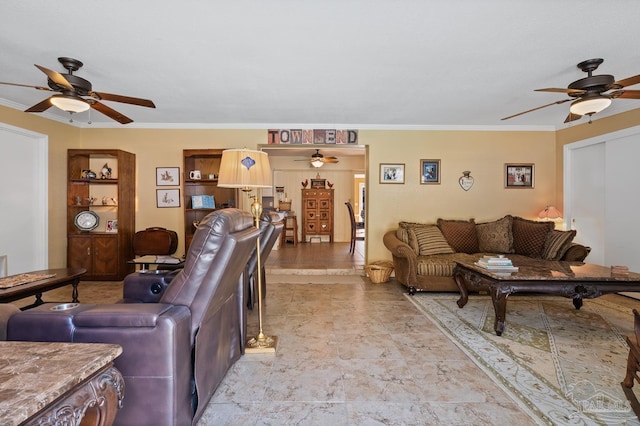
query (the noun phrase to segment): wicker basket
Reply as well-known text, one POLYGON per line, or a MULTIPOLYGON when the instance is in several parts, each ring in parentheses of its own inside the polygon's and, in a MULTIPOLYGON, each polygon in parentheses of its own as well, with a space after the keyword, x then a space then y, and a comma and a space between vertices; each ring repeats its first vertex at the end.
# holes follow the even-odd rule
POLYGON ((377 261, 365 266, 365 271, 373 283, 383 283, 388 281, 391 274, 394 268, 393 263, 389 261, 377 261))
POLYGON ((281 201, 278 206, 281 212, 282 211, 290 211, 291 209, 291 201, 281 201))

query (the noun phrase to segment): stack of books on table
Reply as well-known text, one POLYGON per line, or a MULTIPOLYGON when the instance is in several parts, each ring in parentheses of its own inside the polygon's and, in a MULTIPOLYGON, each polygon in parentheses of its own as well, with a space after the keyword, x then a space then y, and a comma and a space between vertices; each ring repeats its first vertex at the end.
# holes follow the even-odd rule
POLYGON ((476 265, 493 272, 518 272, 518 267, 514 266, 509 258, 502 256, 484 256, 475 263, 476 265))

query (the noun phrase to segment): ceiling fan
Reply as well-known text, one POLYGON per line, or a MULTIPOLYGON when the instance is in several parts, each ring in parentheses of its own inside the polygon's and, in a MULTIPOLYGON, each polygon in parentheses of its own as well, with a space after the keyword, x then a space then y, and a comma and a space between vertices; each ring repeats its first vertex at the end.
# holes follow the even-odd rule
POLYGON ((317 168, 321 167, 326 163, 339 163, 337 157, 331 156, 325 157, 323 154, 319 153, 319 149, 316 149, 316 153, 312 154, 311 158, 307 160, 294 160, 297 161, 309 161, 312 166, 317 168))
POLYGON ((144 99, 93 91, 91 82, 72 74, 82 67, 83 63, 76 59, 65 57, 59 57, 58 60, 69 73, 62 74, 36 64, 37 68, 47 75, 47 87, 4 82, 0 82, 0 84, 34 88, 38 90, 59 92, 24 111, 37 113, 45 111, 53 105, 70 113, 82 112, 92 108, 122 124, 127 124, 134 121, 99 101, 110 101, 155 108, 153 101, 144 99))
POLYGON ((550 88, 536 89, 536 91, 566 93, 570 97, 558 101, 502 118, 503 121, 514 117, 550 106, 572 101, 565 123, 580 119, 583 116, 588 115, 591 123, 591 116, 607 108, 614 98, 640 99, 640 90, 619 90, 628 87, 640 83, 640 75, 616 81, 612 75, 593 75, 593 73, 604 60, 599 58, 582 61, 576 66, 586 73, 587 77, 574 81, 566 88, 550 88))

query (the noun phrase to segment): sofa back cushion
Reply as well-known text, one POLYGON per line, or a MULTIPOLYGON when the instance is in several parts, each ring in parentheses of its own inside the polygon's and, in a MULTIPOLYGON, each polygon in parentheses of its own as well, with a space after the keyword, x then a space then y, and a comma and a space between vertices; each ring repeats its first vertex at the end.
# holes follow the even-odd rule
POLYGON ((472 253, 479 253, 479 247, 476 229, 476 225, 474 219, 470 219, 469 221, 437 219, 437 224, 448 243, 455 252, 472 253))
POLYGON ((547 236, 542 254, 542 258, 548 260, 560 260, 572 244, 572 242, 576 234, 576 230, 562 231, 553 229, 547 236))
POLYGON ((542 222, 529 220, 518 217, 513 217, 512 229, 514 253, 535 258, 541 258, 547 236, 554 228, 554 222, 542 222))
POLYGON ((513 244, 512 225, 513 219, 511 215, 508 215, 496 221, 476 224, 476 228, 478 239, 479 251, 485 253, 513 253, 513 244))

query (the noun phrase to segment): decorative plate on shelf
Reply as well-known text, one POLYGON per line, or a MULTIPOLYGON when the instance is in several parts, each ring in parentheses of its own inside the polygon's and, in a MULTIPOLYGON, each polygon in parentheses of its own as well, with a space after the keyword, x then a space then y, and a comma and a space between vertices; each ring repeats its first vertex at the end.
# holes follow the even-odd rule
POLYGON ((96 228, 99 224, 99 216, 95 212, 87 210, 88 211, 82 211, 77 214, 74 219, 74 223, 77 228, 82 231, 90 231, 96 228))

